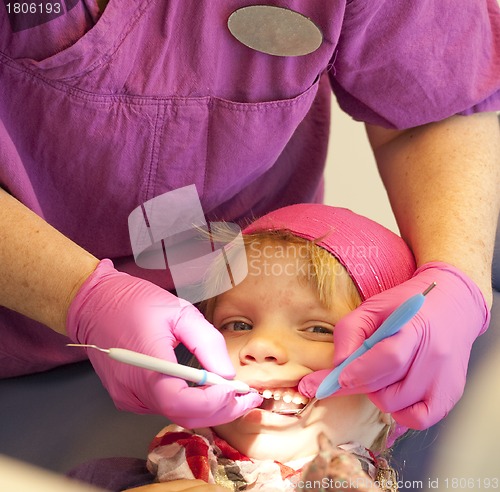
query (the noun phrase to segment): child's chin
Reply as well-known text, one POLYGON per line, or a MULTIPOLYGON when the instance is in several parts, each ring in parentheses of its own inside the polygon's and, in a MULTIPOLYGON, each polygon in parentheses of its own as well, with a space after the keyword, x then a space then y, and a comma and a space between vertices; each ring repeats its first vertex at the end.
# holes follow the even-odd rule
POLYGON ((314 423, 304 426, 303 422, 296 417, 285 416, 257 409, 254 409, 231 423, 216 427, 215 431, 232 446, 250 458, 262 460, 267 459, 279 461, 283 463, 317 453, 316 437, 319 431, 314 423))
POLYGON ((253 440, 249 441, 245 451, 245 455, 253 459, 278 461, 284 464, 296 460, 313 456, 317 453, 317 446, 314 447, 315 439, 308 435, 307 436, 297 435, 296 432, 291 431, 278 434, 270 434, 268 435, 262 434, 253 440))

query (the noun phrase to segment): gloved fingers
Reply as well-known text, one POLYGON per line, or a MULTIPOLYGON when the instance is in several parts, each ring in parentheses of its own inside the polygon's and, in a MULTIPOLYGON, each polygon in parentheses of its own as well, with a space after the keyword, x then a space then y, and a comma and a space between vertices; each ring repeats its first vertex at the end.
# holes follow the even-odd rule
POLYGON ((355 390, 359 393, 372 393, 404 379, 413 363, 419 344, 415 330, 407 325, 402 331, 391 337, 382 341, 363 355, 348 365, 341 373, 339 377, 339 382, 342 388, 349 390, 355 390))
POLYGON ((410 407, 418 402, 422 402, 427 399, 429 394, 436 392, 434 381, 437 375, 435 371, 427 371, 422 368, 422 362, 417 359, 415 359, 410 370, 396 382, 389 383, 381 389, 370 393, 368 396, 373 403, 384 412, 393 414, 406 408, 410 407))
POLYGON ((242 416, 252 409, 259 406, 253 403, 249 404, 244 397, 248 395, 240 395, 235 397, 234 401, 229 403, 226 407, 211 415, 204 415, 197 418, 184 415, 177 417, 171 417, 171 420, 183 427, 191 429, 221 425, 233 421, 242 416))
POLYGON ((177 322, 174 330, 174 334, 177 340, 183 343, 189 351, 195 355, 198 360, 205 369, 220 375, 228 379, 232 379, 235 375, 235 371, 228 354, 225 341, 222 335, 212 324, 208 322, 198 310, 193 306, 186 303, 177 322))
POLYGON ((368 395, 372 402, 383 411, 391 413, 398 423, 416 429, 423 429, 433 425, 447 415, 463 394, 465 383, 465 374, 466 368, 460 368, 454 367, 444 370, 437 368, 433 371, 425 371, 422 367, 416 368, 415 375, 409 374, 406 379, 377 392, 368 395), (427 379, 422 379, 425 374, 429 375, 427 379), (456 374, 462 375, 457 379, 456 374), (455 378, 450 376, 455 374, 455 378))
POLYGON ((420 401, 412 405, 399 411, 393 413, 392 415, 398 424, 410 428, 418 430, 424 430, 435 424, 445 417, 454 404, 450 402, 450 406, 445 407, 437 407, 430 401, 420 401))
POLYGON ((322 370, 313 372, 304 377, 299 381, 299 385, 298 387, 299 393, 307 398, 312 398, 316 395, 316 391, 318 387, 328 375, 331 371, 331 369, 324 369, 322 370))
POLYGON ((414 278, 404 283, 376 295, 364 301, 361 305, 341 319, 335 326, 334 339, 335 346, 334 361, 335 366, 341 363, 357 349, 366 339, 372 335, 397 307, 412 296, 423 291, 429 284, 431 280, 418 280, 414 278))
POLYGON ((163 378, 156 381, 151 388, 152 398, 156 399, 156 406, 158 413, 163 414, 177 424, 192 428, 210 426, 226 423, 239 417, 252 408, 256 407, 262 403, 262 397, 256 393, 250 393, 243 395, 238 395, 232 386, 218 385, 199 387, 188 387, 183 381, 176 378, 163 378))
POLYGON ((410 407, 417 402, 423 402, 426 398, 425 393, 427 386, 426 381, 419 381, 425 385, 418 385, 409 377, 374 392, 367 394, 370 399, 379 409, 385 413, 389 413, 393 414, 410 407))
MULTIPOLYGON (((341 386, 340 394, 373 393, 404 378, 413 360, 416 350, 414 330, 409 329, 407 335, 401 332, 394 336, 381 342, 361 357, 348 365, 341 373, 339 377, 339 382, 341 386), (394 345, 397 341, 396 350, 394 345)), ((298 389, 301 394, 309 398, 314 396, 318 387, 332 369, 315 372, 304 377, 299 383, 298 389)))
POLYGON ((298 387, 299 393, 308 398, 314 398, 315 394, 318 387, 324 379, 331 371, 329 368, 328 370, 324 370, 316 371, 303 377, 300 381, 298 387))
MULTIPOLYGON (((307 375, 303 377, 299 383, 298 388, 299 393, 308 398, 314 398, 318 387, 324 379, 332 370, 320 370, 307 375)), ((356 388, 352 389, 340 388, 331 396, 345 396, 353 394, 358 394, 361 392, 356 388)))

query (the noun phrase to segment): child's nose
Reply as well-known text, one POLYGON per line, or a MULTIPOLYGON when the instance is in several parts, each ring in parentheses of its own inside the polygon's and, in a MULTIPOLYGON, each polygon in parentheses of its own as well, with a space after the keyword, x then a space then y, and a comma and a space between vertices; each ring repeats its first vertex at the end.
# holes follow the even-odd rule
POLYGON ((285 346, 276 339, 254 336, 247 342, 240 352, 240 359, 243 364, 260 363, 268 362, 278 364, 285 364, 288 360, 288 354, 285 346))

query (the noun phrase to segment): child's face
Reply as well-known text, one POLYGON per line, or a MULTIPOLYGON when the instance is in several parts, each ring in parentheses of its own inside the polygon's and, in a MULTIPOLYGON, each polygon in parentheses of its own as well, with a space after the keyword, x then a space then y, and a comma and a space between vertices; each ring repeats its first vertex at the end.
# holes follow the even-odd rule
MULTIPOLYGON (((307 267, 303 259, 292 253, 283 258, 283 249, 278 246, 266 247, 258 259, 254 255, 250 258, 248 275, 242 283, 218 297, 214 308, 213 323, 222 333, 225 338, 230 356, 236 370, 236 378, 244 381, 260 391, 287 394, 292 398, 301 398, 296 389, 300 379, 311 372, 332 367, 334 347, 333 342, 333 329, 338 320, 350 310, 346 299, 336 298, 330 310, 319 301, 318 295, 303 277, 297 275, 297 270, 304 272, 307 267)), ((355 441, 369 446, 384 427, 379 418, 379 411, 364 394, 328 398, 319 402, 302 417, 286 416, 271 412, 273 405, 284 405, 283 401, 273 404, 268 398, 260 408, 254 409, 233 422, 216 427, 217 433, 241 452, 256 459, 272 459, 286 461, 317 454, 317 435, 323 430, 334 445, 355 441)))

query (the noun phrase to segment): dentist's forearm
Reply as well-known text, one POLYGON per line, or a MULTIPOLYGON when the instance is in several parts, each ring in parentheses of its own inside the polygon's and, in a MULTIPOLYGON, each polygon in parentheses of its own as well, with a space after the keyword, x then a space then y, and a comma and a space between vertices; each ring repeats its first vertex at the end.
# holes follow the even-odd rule
POLYGON ((99 262, 96 258, 63 235, 5 191, 0 188, 0 305, 23 314, 46 325, 59 333, 65 334, 66 314, 72 299, 84 281, 94 270, 99 262))
POLYGON ((414 252, 418 265, 437 260, 452 264, 468 275, 481 289, 489 306, 492 302, 491 279, 491 266, 496 228, 500 206, 500 129, 496 115, 491 112, 465 117, 456 116, 443 121, 404 131, 398 132, 367 126, 368 133, 377 161, 382 179, 386 187, 401 233, 414 252))

